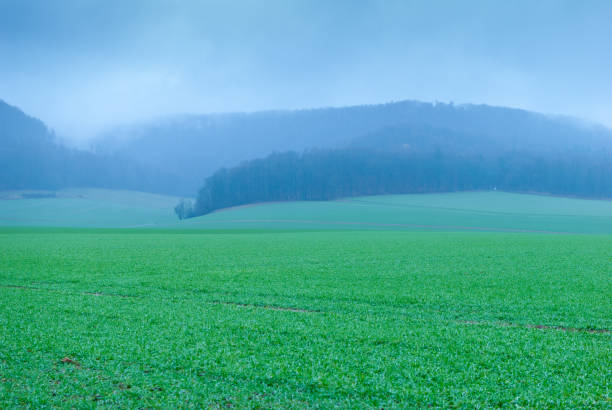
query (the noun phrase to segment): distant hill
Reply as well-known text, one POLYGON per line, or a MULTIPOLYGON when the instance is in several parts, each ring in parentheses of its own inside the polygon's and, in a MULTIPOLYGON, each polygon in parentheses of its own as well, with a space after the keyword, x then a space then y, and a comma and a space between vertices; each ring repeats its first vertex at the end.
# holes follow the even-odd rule
POLYGON ((28 116, 17 108, 9 105, 0 99, 0 188, 5 189, 21 188, 25 187, 32 188, 41 188, 62 185, 65 174, 55 172, 59 162, 64 158, 70 156, 70 151, 58 145, 55 141, 55 137, 40 120, 28 116))
POLYGON ((454 153, 487 154, 512 151, 538 153, 556 151, 612 151, 612 132, 604 127, 586 123, 570 118, 545 115, 517 109, 479 105, 432 104, 413 101, 404 101, 386 104, 290 111, 178 116, 150 123, 118 129, 101 138, 96 145, 97 152, 120 153, 146 167, 156 167, 164 171, 181 177, 181 190, 194 193, 202 184, 204 178, 220 168, 234 166, 243 161, 264 156, 276 151, 301 151, 312 148, 341 148, 349 146, 358 146, 378 149, 383 146, 422 151, 440 150, 454 153))
MULTIPOLYGON (((562 168, 580 174, 578 179, 560 178, 569 185, 551 191, 584 195, 603 196, 602 180, 608 177, 599 164, 608 162, 612 148, 612 132, 604 127, 569 118, 544 115, 516 109, 478 105, 433 104, 409 101, 386 104, 290 111, 176 116, 144 124, 120 128, 96 141, 93 152, 71 149, 59 144, 54 134, 40 121, 5 103, 0 101, 0 189, 55 189, 69 187, 92 187, 135 190, 176 195, 193 196, 218 169, 237 166, 246 161, 265 157, 275 152, 322 150, 376 151, 381 161, 384 155, 418 155, 422 162, 426 156, 445 155, 447 165, 463 163, 469 169, 495 165, 495 175, 504 174, 508 189, 522 188, 541 190, 559 186, 550 181, 538 184, 524 183, 533 173, 526 164, 533 168, 542 158, 547 167, 546 179, 557 178, 551 172, 554 162, 563 161, 562 168), (587 170, 584 165, 597 164, 587 170)), ((434 174, 455 175, 463 173, 429 168, 423 172, 433 175, 426 187, 413 186, 414 192, 432 190, 486 188, 497 185, 499 180, 484 178, 479 182, 438 181, 434 174)), ((403 192, 389 186, 371 187, 365 192, 352 186, 333 190, 339 192, 351 191, 357 194, 403 192)), ((387 172, 378 160, 378 174, 387 172)), ((535 178, 544 178, 541 171, 535 178)))
POLYGON ((164 173, 137 165, 134 161, 122 157, 118 154, 102 155, 87 151, 68 148, 60 143, 52 131, 48 129, 42 121, 27 115, 19 109, 0 100, 0 190, 17 189, 56 189, 70 187, 94 187, 134 189, 156 192, 172 192, 176 185, 176 180, 164 173))

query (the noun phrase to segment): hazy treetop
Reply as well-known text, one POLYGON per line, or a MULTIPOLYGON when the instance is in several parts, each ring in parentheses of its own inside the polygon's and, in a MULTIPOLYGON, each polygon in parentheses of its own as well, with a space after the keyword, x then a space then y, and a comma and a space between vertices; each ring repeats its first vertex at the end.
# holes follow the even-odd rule
POLYGON ((361 104, 406 99, 485 103, 574 115, 612 125, 612 46, 612 2, 607 0, 431 1, 382 0, 378 1, 277 0, 227 1, 126 0, 0 0, 0 97, 47 122, 59 132, 77 138, 87 137, 107 126, 154 116, 185 112, 214 112, 361 104))

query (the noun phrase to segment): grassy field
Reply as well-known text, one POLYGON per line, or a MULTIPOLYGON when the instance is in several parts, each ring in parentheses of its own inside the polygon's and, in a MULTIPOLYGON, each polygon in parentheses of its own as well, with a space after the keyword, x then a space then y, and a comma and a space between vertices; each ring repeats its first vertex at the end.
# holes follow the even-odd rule
POLYGON ((274 203, 234 208, 183 221, 178 226, 188 228, 221 229, 243 228, 286 229, 339 229, 402 230, 489 231, 576 233, 594 233, 607 234, 612 233, 612 201, 574 199, 498 192, 471 192, 461 193, 377 196, 326 202, 304 202, 274 203))
POLYGON ((175 229, 0 228, 0 407, 236 407, 240 408, 379 407, 612 407, 612 344, 612 203, 508 194, 482 193, 365 198, 329 203, 272 204, 238 208, 171 225, 175 229), (540 231, 577 233, 559 234, 533 232, 540 231))
POLYGON ((32 192, 14 191, 0 191, 0 226, 100 227, 117 228, 150 227, 174 225, 177 221, 173 208, 180 200, 174 197, 131 191, 95 189, 66 189, 58 191, 36 191, 32 192))
POLYGON ((234 229, 319 230, 323 229, 382 230, 493 231, 527 232, 586 233, 612 234, 612 201, 574 199, 498 192, 481 192, 405 195, 367 197, 325 202, 298 202, 270 203, 232 208, 196 218, 179 221, 173 213, 173 208, 180 198, 129 191, 118 191, 95 189, 74 189, 52 192, 56 198, 5 199, 19 197, 18 192, 0 192, 0 226, 96 227, 103 228, 222 229, 234 229))

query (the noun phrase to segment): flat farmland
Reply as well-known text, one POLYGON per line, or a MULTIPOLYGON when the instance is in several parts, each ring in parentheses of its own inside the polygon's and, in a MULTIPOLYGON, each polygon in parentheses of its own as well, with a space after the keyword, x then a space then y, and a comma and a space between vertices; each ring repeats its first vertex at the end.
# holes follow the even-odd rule
POLYGON ((152 407, 325 408, 335 406, 357 408, 449 406, 590 407, 611 407, 612 359, 612 236, 500 232, 328 229, 316 231, 283 229, 179 230, 0 228, 0 407, 152 407))

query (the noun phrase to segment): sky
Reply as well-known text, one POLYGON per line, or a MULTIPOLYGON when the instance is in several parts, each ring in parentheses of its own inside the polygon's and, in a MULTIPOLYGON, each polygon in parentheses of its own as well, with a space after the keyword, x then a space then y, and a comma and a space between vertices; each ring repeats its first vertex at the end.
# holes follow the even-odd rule
POLYGON ((60 135, 81 142, 114 126, 172 114, 307 108, 380 103, 409 99, 413 100, 500 105, 579 117, 612 126, 612 0, 420 0, 245 0, 241 1, 135 0, 0 0, 0 98, 43 120, 60 135))

